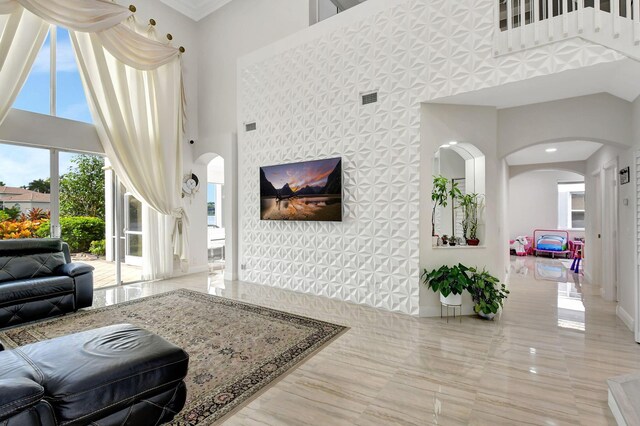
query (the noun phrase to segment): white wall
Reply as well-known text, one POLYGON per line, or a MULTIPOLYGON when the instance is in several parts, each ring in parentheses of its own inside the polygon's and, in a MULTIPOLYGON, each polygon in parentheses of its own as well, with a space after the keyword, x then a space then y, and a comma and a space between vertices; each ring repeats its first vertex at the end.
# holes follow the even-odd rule
MULTIPOLYGON (((445 264, 450 265, 462 263, 468 266, 486 267, 488 271, 501 279, 505 276, 504 256, 499 255, 502 243, 499 238, 500 232, 500 201, 503 196, 500 181, 500 163, 496 157, 497 137, 497 110, 492 107, 482 107, 434 104, 423 104, 421 114, 421 158, 426 159, 432 157, 440 145, 453 140, 472 144, 485 154, 485 166, 484 186, 489 189, 485 194, 485 208, 481 217, 478 235, 480 240, 480 247, 432 247, 431 238, 431 211, 432 169, 430 161, 422 161, 420 176, 420 266, 430 270, 445 264)), ((437 295, 421 286, 420 291, 420 315, 435 316, 440 314, 440 303, 437 295)), ((463 313, 471 313, 473 305, 469 295, 465 294, 463 298, 463 313)))
MULTIPOLYGON (((199 136, 193 145, 194 157, 193 171, 200 176, 205 176, 208 154, 215 153, 225 159, 225 186, 223 192, 223 214, 225 218, 227 262, 225 272, 225 279, 237 279, 238 262, 237 247, 237 145, 237 58, 241 56, 309 26, 309 2, 297 0, 244 0, 230 2, 191 27, 197 28, 199 68, 198 92, 199 136)), ((202 206, 191 216, 191 227, 198 230, 206 229, 206 194, 199 194, 193 201, 194 205, 202 206)), ((196 244, 199 256, 206 261, 206 232, 196 232, 192 239, 196 244)))
POLYGON ((555 163, 535 164, 509 166, 509 173, 510 177, 514 177, 520 174, 527 173, 534 171, 545 170, 557 170, 573 172, 584 176, 586 172, 586 160, 582 160, 580 161, 554 162, 555 163))
POLYGON ((499 136, 500 144, 498 152, 501 157, 535 144, 551 141, 563 141, 588 140, 592 141, 617 144, 622 147, 631 146, 632 136, 631 103, 609 94, 602 93, 598 94, 499 110, 499 136))
MULTIPOLYGON (((534 229, 558 229, 558 182, 573 182, 584 181, 584 176, 570 172, 550 170, 540 170, 517 175, 509 180, 509 206, 508 215, 510 239, 514 239, 518 236, 533 236, 534 229)), ((584 236, 584 231, 570 231, 571 238, 584 236)))
MULTIPOLYGON (((418 249, 426 236, 430 247, 430 227, 420 226, 421 197, 413 182, 425 167, 431 169, 432 149, 426 158, 420 155, 420 103, 457 94, 614 60, 617 56, 606 49, 576 39, 538 48, 534 57, 525 52, 495 58, 492 47, 494 1, 454 2, 447 0, 371 0, 239 59, 238 126, 249 120, 257 122, 258 131, 239 135, 241 259, 248 267, 240 278, 264 284, 303 291, 413 314, 421 311, 419 267, 452 261, 450 257, 423 258, 418 249), (258 165, 311 158, 337 154, 345 157, 346 222, 335 228, 317 224, 261 223, 258 214, 258 165), (284 238, 302 252, 307 266, 292 265, 288 254, 271 246, 284 238), (370 109, 359 106, 359 94, 378 89, 380 102, 370 109), (404 208, 404 227, 398 226, 393 202, 401 198, 404 208), (392 187, 395 196, 374 194, 376 188, 392 187), (352 255, 349 243, 357 244, 352 255), (378 197, 376 205, 371 204, 371 197, 378 197)), ((505 198, 505 167, 497 153, 497 111, 489 122, 493 129, 493 145, 486 150, 487 188, 499 188, 488 195, 487 254, 470 259, 502 276, 506 248, 502 235, 505 227, 497 223, 505 198)), ((427 310, 436 298, 432 293, 425 301, 427 310)))
POLYGON ((200 59, 200 76, 198 89, 201 95, 198 100, 201 126, 199 146, 207 145, 212 135, 236 132, 237 116, 237 58, 305 28, 309 26, 309 2, 298 0, 242 0, 232 1, 197 23, 197 31, 200 47, 198 54, 200 59))
MULTIPOLYGON (((597 184, 601 184, 601 190, 618 190, 618 235, 617 272, 618 298, 619 308, 624 312, 623 316, 633 318, 635 317, 636 279, 636 244, 635 207, 636 203, 635 186, 635 150, 622 150, 605 146, 595 153, 587 162, 587 177, 586 181, 587 195, 592 194, 597 184), (602 182, 597 181, 594 175, 602 170, 604 165, 612 161, 617 161, 618 169, 629 166, 631 171, 631 183, 623 185, 618 184, 615 188, 602 188, 602 182), (624 205, 624 199, 629 200, 627 206, 624 205)), ((599 284, 602 271, 602 253, 601 240, 597 234, 602 232, 599 224, 597 215, 587 214, 587 231, 586 260, 584 264, 585 274, 589 279, 599 284)), ((603 208, 599 204, 600 200, 587 196, 587 210, 592 211, 603 208)), ((628 324, 632 329, 634 324, 628 324)))

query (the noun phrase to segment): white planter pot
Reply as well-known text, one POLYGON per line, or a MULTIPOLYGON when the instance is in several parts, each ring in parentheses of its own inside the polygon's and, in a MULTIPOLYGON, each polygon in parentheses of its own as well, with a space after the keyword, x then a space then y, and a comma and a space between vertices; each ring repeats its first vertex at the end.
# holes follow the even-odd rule
POLYGON ((440 295, 440 300, 442 304, 449 305, 461 305, 462 303, 462 295, 460 294, 456 294, 450 293, 449 296, 445 297, 441 294, 440 295))
POLYGON ((432 247, 434 247, 438 246, 439 241, 439 237, 435 236, 432 236, 432 247))
POLYGON ((496 314, 492 313, 486 314, 482 312, 479 312, 478 315, 483 318, 489 320, 493 320, 496 314))

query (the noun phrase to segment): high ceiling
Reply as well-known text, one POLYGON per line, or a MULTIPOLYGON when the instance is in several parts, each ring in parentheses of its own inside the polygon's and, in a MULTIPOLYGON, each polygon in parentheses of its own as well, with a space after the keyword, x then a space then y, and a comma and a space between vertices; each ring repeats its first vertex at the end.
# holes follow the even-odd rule
POLYGON ((196 21, 198 21, 222 7, 230 2, 232 0, 160 0, 161 2, 183 14, 196 21))
POLYGON ((567 142, 548 143, 531 146, 511 154, 506 157, 506 161, 510 166, 536 164, 555 163, 559 162, 582 161, 587 159, 603 145, 597 142, 583 141, 571 141, 567 142), (557 149, 552 152, 547 152, 547 149, 557 149))

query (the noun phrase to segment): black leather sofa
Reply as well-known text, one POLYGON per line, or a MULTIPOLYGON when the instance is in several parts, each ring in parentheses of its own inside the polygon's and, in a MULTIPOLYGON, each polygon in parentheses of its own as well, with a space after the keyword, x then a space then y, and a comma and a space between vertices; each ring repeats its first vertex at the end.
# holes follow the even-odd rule
POLYGON ((93 297, 93 267, 82 263, 71 263, 68 246, 59 239, 20 239, 0 241, 0 328, 13 326, 22 323, 75 311, 81 308, 91 306, 93 297))
POLYGON ((186 399, 185 377, 188 369, 188 355, 181 349, 148 331, 126 323, 73 334, 24 346, 11 350, 0 351, 0 425, 7 426, 55 425, 130 426, 158 425, 170 421, 184 406, 186 399))

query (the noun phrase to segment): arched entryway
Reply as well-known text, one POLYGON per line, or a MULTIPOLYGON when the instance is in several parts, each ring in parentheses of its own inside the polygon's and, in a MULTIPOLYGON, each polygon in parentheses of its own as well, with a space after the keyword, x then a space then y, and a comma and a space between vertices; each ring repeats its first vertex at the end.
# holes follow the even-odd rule
POLYGON ((229 254, 227 250, 226 237, 226 229, 227 221, 225 215, 225 162, 223 157, 215 153, 208 153, 200 156, 197 163, 206 167, 206 185, 204 189, 206 196, 202 198, 204 205, 198 206, 206 212, 206 223, 201 224, 203 235, 206 235, 206 250, 208 269, 209 275, 222 279, 229 254))

